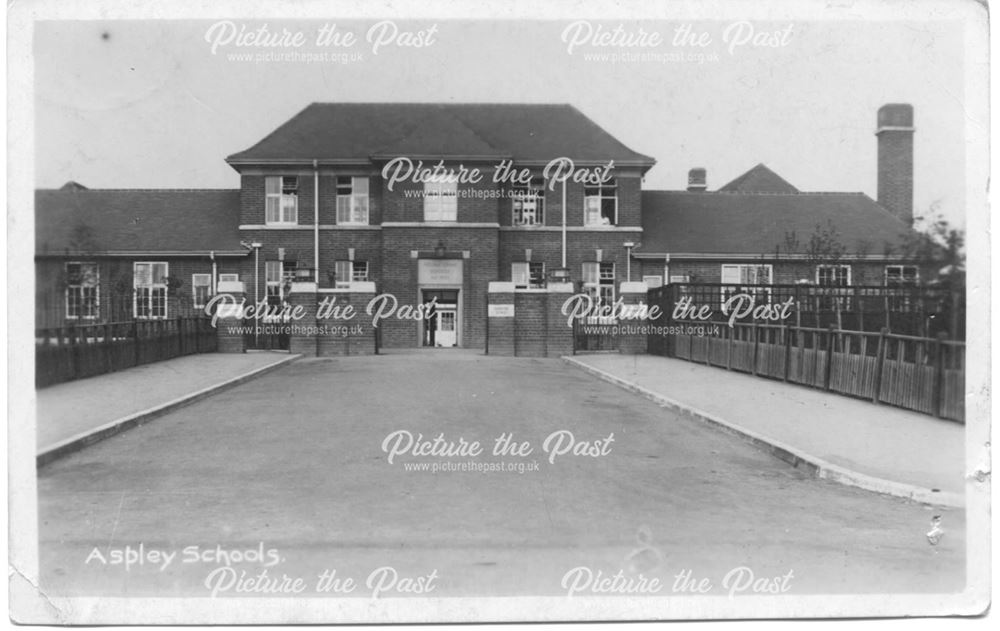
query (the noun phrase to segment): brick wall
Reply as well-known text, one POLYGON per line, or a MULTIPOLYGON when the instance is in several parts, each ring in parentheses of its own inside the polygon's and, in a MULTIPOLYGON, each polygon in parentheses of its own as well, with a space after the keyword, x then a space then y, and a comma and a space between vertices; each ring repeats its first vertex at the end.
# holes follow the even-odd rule
POLYGON ((514 307, 513 317, 499 314, 489 318, 489 354, 501 356, 555 357, 573 354, 573 328, 566 325, 565 317, 561 312, 562 304, 571 294, 572 288, 570 284, 554 285, 545 290, 514 290, 512 284, 507 282, 493 282, 489 288, 489 304, 498 307, 514 307))

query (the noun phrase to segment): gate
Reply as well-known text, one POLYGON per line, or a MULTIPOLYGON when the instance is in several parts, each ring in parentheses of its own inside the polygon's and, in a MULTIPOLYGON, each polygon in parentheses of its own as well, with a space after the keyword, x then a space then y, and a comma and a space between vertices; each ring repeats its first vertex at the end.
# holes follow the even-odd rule
POLYGON ((290 322, 268 321, 260 322, 254 321, 253 325, 248 325, 244 334, 245 348, 249 350, 273 350, 288 351, 290 347, 290 322))
POLYGON ((589 352, 618 352, 620 339, 615 329, 617 323, 607 318, 589 317, 587 318, 576 318, 573 322, 573 334, 574 354, 589 352))

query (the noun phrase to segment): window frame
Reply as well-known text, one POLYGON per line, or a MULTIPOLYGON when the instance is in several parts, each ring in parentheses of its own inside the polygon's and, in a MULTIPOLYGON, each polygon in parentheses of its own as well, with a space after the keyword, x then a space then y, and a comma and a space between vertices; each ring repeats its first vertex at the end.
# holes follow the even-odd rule
POLYGON ((513 184, 511 191, 511 225, 517 227, 532 227, 545 225, 545 177, 540 176, 532 176, 527 184, 521 183, 513 184), (533 220, 529 222, 522 219, 525 212, 525 202, 533 201, 535 206, 532 212, 533 220), (522 216, 519 221, 519 211, 522 216))
POLYGON ((358 176, 343 175, 335 177, 336 197, 336 225, 370 225, 370 180, 368 176, 358 176), (355 219, 355 215, 361 202, 363 199, 363 219, 355 219), (365 192, 361 194, 357 192, 359 182, 364 182, 365 192), (349 193, 344 194, 340 191, 345 188, 349 189, 349 193), (342 208, 342 201, 347 201, 346 208, 342 208), (348 184, 342 184, 341 180, 348 180, 348 184), (346 219, 341 217, 346 215, 346 219))
POLYGON ((540 289, 546 287, 545 264, 543 261, 515 261, 511 263, 511 280, 514 284, 516 289, 540 289), (515 273, 515 266, 525 266, 523 274, 519 273, 515 273), (524 278, 524 282, 518 281, 524 278), (533 268, 536 273, 532 273, 533 268))
POLYGON ((883 275, 884 286, 889 287, 898 287, 917 286, 920 281, 920 273, 919 266, 915 265, 897 264, 888 264, 884 266, 883 275), (889 272, 890 268, 899 268, 899 278, 896 284, 889 284, 889 272), (905 277, 905 272, 907 268, 913 269, 913 278, 908 282, 905 277))
POLYGON ((425 181, 423 185, 423 209, 425 222, 457 222, 457 214, 458 184, 457 180, 449 181, 450 178, 432 178, 425 181))
POLYGON ((369 268, 368 261, 364 260, 354 260, 343 259, 335 261, 334 268, 334 284, 335 288, 343 289, 350 288, 351 283, 356 282, 368 282, 369 274, 369 268), (350 265, 350 280, 341 280, 341 267, 350 265))
POLYGON ((275 176, 265 176, 264 180, 265 204, 265 225, 298 225, 298 202, 299 176, 277 175, 275 176), (277 200, 277 219, 272 219, 270 210, 271 200, 277 200), (292 200, 293 204, 290 210, 290 217, 285 216, 288 210, 285 205, 285 200, 292 200), (286 184, 286 180, 295 185, 287 188, 294 193, 286 193, 286 184), (276 190, 269 191, 270 185, 277 179, 276 190))
POLYGON ((582 282, 583 292, 593 297, 600 297, 602 304, 607 305, 613 304, 616 296, 616 292, 615 281, 616 267, 614 262, 598 261, 582 262, 583 269, 582 272, 582 282), (596 277, 588 273, 588 266, 596 266, 596 277), (610 292, 610 300, 606 299, 605 294, 610 292), (595 280, 588 280, 588 277, 593 277, 595 280))
POLYGON ((204 308, 211 299, 213 295, 212 280, 212 275, 209 273, 192 273, 192 304, 193 308, 204 308), (207 288, 203 302, 199 302, 198 291, 199 286, 207 288), (207 280, 207 283, 201 284, 197 282, 199 278, 207 280))
MULTIPOLYGON (((720 274, 721 296, 723 303, 736 293, 751 293, 748 286, 755 285, 773 285, 774 273, 773 264, 767 263, 738 263, 736 264, 721 264, 720 274), (757 282, 744 281, 744 270, 754 269, 758 270, 763 269, 767 269, 767 282, 763 283, 756 279, 757 282), (726 272, 726 268, 734 268, 738 268, 740 279, 738 283, 729 282, 725 280, 726 272), (735 285, 736 291, 732 290, 735 285)), ((766 304, 771 302, 772 291, 771 287, 766 287, 763 292, 766 304)), ((756 304, 761 304, 759 299, 756 304)))
POLYGON ((849 287, 852 283, 852 266, 843 264, 820 264, 816 266, 815 273, 816 285, 824 287, 849 287), (827 270, 846 270, 845 284, 833 283, 823 283, 821 280, 821 272, 827 270))
POLYGON ((583 208, 584 218, 584 225, 590 227, 617 226, 619 217, 618 183, 616 178, 611 178, 607 181, 594 184, 584 184, 583 208), (604 223, 604 200, 613 200, 614 217, 608 223, 604 223), (591 220, 592 211, 588 208, 590 200, 598 200, 596 221, 591 220), (606 190, 612 190, 611 196, 606 194, 606 190), (589 191, 594 190, 598 191, 596 195, 589 191))
POLYGON ((101 310, 100 299, 100 266, 97 262, 69 261, 64 263, 64 272, 66 276, 66 285, 64 293, 64 307, 67 320, 95 320, 99 318, 101 310), (80 278, 84 279, 83 266, 92 266, 95 272, 94 277, 96 281, 92 284, 71 284, 69 268, 73 264, 81 267, 80 278), (89 315, 83 313, 86 302, 84 289, 94 288, 94 297, 91 303, 94 312, 89 315), (70 307, 71 303, 70 297, 74 289, 78 295, 75 302, 77 313, 72 315, 70 307))
POLYGON ((146 320, 167 319, 169 315, 168 287, 166 280, 169 276, 169 263, 165 261, 133 261, 133 318, 146 320), (150 266, 149 275, 149 284, 139 284, 139 266, 150 266), (155 266, 163 265, 162 282, 158 283, 153 281, 156 277, 155 266), (157 293, 162 293, 162 315, 156 313, 157 301, 156 297, 157 293), (140 301, 140 293, 142 289, 148 290, 148 294, 140 301), (140 315, 140 306, 141 302, 143 307, 143 315, 140 315))

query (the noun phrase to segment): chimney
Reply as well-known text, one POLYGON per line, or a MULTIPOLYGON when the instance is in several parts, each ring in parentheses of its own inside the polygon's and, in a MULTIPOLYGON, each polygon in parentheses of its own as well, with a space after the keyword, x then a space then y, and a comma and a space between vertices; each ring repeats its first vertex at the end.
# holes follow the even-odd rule
POLYGON ((878 161, 878 174, 877 195, 878 203, 908 225, 913 224, 913 146, 914 122, 913 107, 908 104, 886 104, 879 109, 877 115, 878 161))
POLYGON ((688 175, 688 183, 687 192, 705 192, 707 188, 707 173, 705 168, 699 168, 690 168, 688 175))

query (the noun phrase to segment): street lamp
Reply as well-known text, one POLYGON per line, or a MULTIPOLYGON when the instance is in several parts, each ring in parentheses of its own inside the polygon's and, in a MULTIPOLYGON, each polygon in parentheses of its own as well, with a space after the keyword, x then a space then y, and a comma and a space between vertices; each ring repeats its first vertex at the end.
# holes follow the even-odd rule
POLYGON ((627 250, 627 281, 631 283, 631 255, 632 249, 637 245, 633 242, 629 241, 624 243, 623 245, 627 250))

